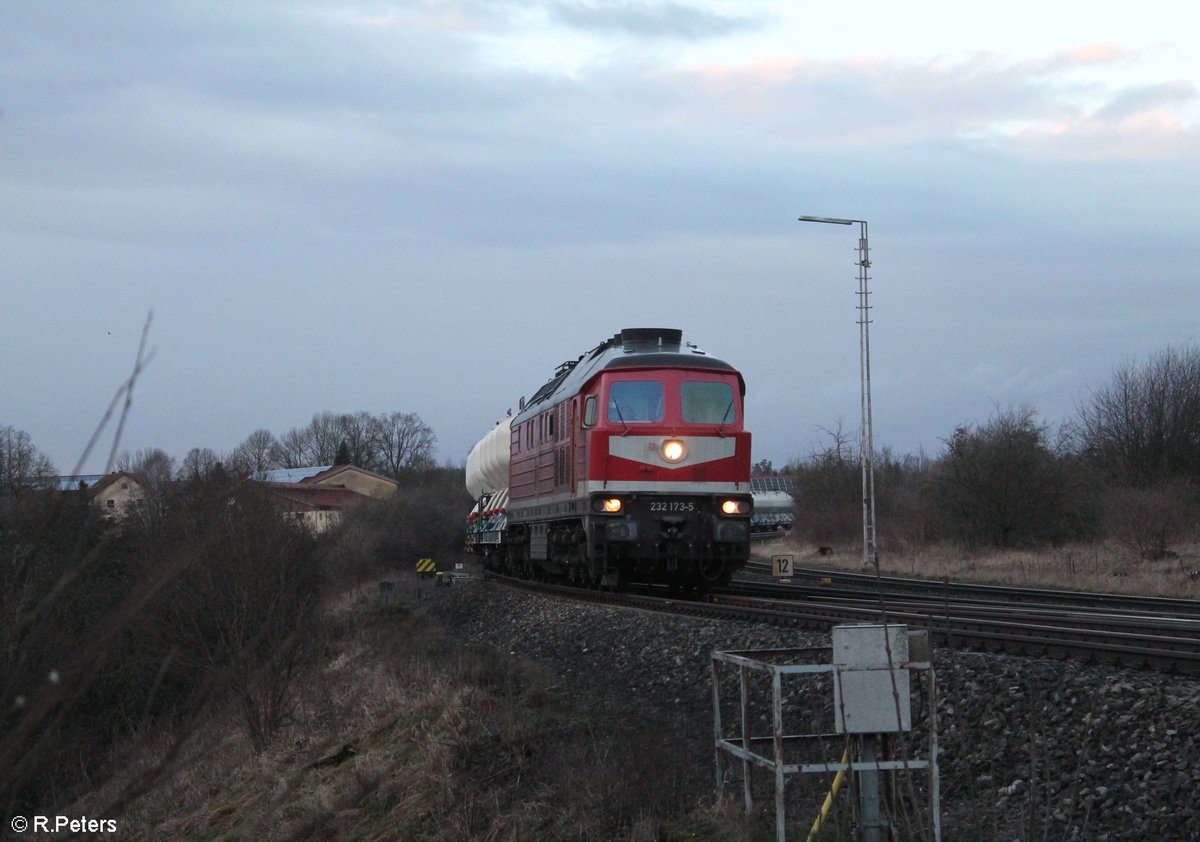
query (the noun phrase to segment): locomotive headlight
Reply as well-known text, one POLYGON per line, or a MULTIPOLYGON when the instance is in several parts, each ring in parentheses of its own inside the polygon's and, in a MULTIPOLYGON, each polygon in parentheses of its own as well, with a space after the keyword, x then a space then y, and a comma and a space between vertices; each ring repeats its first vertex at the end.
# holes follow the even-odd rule
POLYGON ((722 502, 721 507, 721 511, 727 515, 732 515, 741 513, 745 511, 745 504, 740 501, 730 499, 722 502))
POLYGON ((686 454, 686 448, 683 441, 676 439, 669 439, 664 441, 661 447, 661 455, 664 460, 671 463, 676 463, 682 460, 686 454))
POLYGON ((609 498, 602 501, 602 510, 607 513, 617 513, 621 511, 622 507, 622 501, 618 498, 609 498))

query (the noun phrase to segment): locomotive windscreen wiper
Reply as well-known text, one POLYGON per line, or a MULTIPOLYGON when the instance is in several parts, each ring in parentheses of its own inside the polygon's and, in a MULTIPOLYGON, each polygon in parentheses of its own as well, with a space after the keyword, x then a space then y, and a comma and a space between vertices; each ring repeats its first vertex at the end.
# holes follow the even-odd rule
POLYGON ((624 430, 622 436, 626 435, 630 432, 630 428, 628 422, 626 422, 620 408, 619 402, 614 398, 612 401, 612 406, 616 411, 619 419, 624 426, 624 430))
POLYGON ((726 409, 718 426, 717 433, 719 436, 723 437, 723 430, 733 406, 734 399, 732 396, 726 409))

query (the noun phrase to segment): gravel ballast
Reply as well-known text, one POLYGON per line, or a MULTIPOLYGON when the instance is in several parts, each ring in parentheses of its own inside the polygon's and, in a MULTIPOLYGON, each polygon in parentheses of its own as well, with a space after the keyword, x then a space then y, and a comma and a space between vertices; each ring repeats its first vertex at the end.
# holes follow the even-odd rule
MULTIPOLYGON (((1200 840, 1200 682, 1190 678, 1036 658, 939 650, 936 654, 944 840, 1200 840)), ((636 718, 673 736, 695 771, 688 779, 697 799, 713 793, 712 715, 710 657, 713 650, 829 646, 828 635, 800 632, 747 621, 719 621, 576 601, 512 589, 495 582, 479 581, 450 588, 421 587, 410 597, 438 617, 452 635, 525 661, 539 661, 555 679, 554 690, 593 709, 636 718)), ((755 713, 764 725, 770 708, 760 704, 755 713)))

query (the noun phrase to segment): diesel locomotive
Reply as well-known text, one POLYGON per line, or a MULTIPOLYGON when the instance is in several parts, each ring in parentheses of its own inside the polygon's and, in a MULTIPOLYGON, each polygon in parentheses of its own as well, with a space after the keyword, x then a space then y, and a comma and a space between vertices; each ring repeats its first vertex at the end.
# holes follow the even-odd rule
POLYGON ((619 588, 628 582, 659 583, 700 591, 725 581, 748 560, 753 502, 750 489, 751 435, 743 427, 744 380, 734 367, 686 342, 678 329, 641 328, 624 330, 583 355, 557 367, 554 376, 475 445, 467 459, 466 482, 476 506, 467 518, 467 546, 487 568, 524 577, 563 579, 583 585, 619 588))

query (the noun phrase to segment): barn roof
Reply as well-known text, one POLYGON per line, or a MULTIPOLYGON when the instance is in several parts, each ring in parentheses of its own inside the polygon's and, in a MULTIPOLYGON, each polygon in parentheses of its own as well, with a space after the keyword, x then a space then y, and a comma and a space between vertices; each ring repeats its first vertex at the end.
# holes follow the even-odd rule
POLYGON ((326 465, 322 466, 302 467, 269 470, 260 472, 254 475, 253 479, 261 482, 274 483, 297 483, 331 469, 336 466, 326 465))
POLYGON ((371 498, 340 486, 329 486, 295 483, 284 484, 272 483, 267 486, 267 490, 273 495, 303 508, 312 509, 334 509, 339 510, 350 504, 370 500, 371 498))

